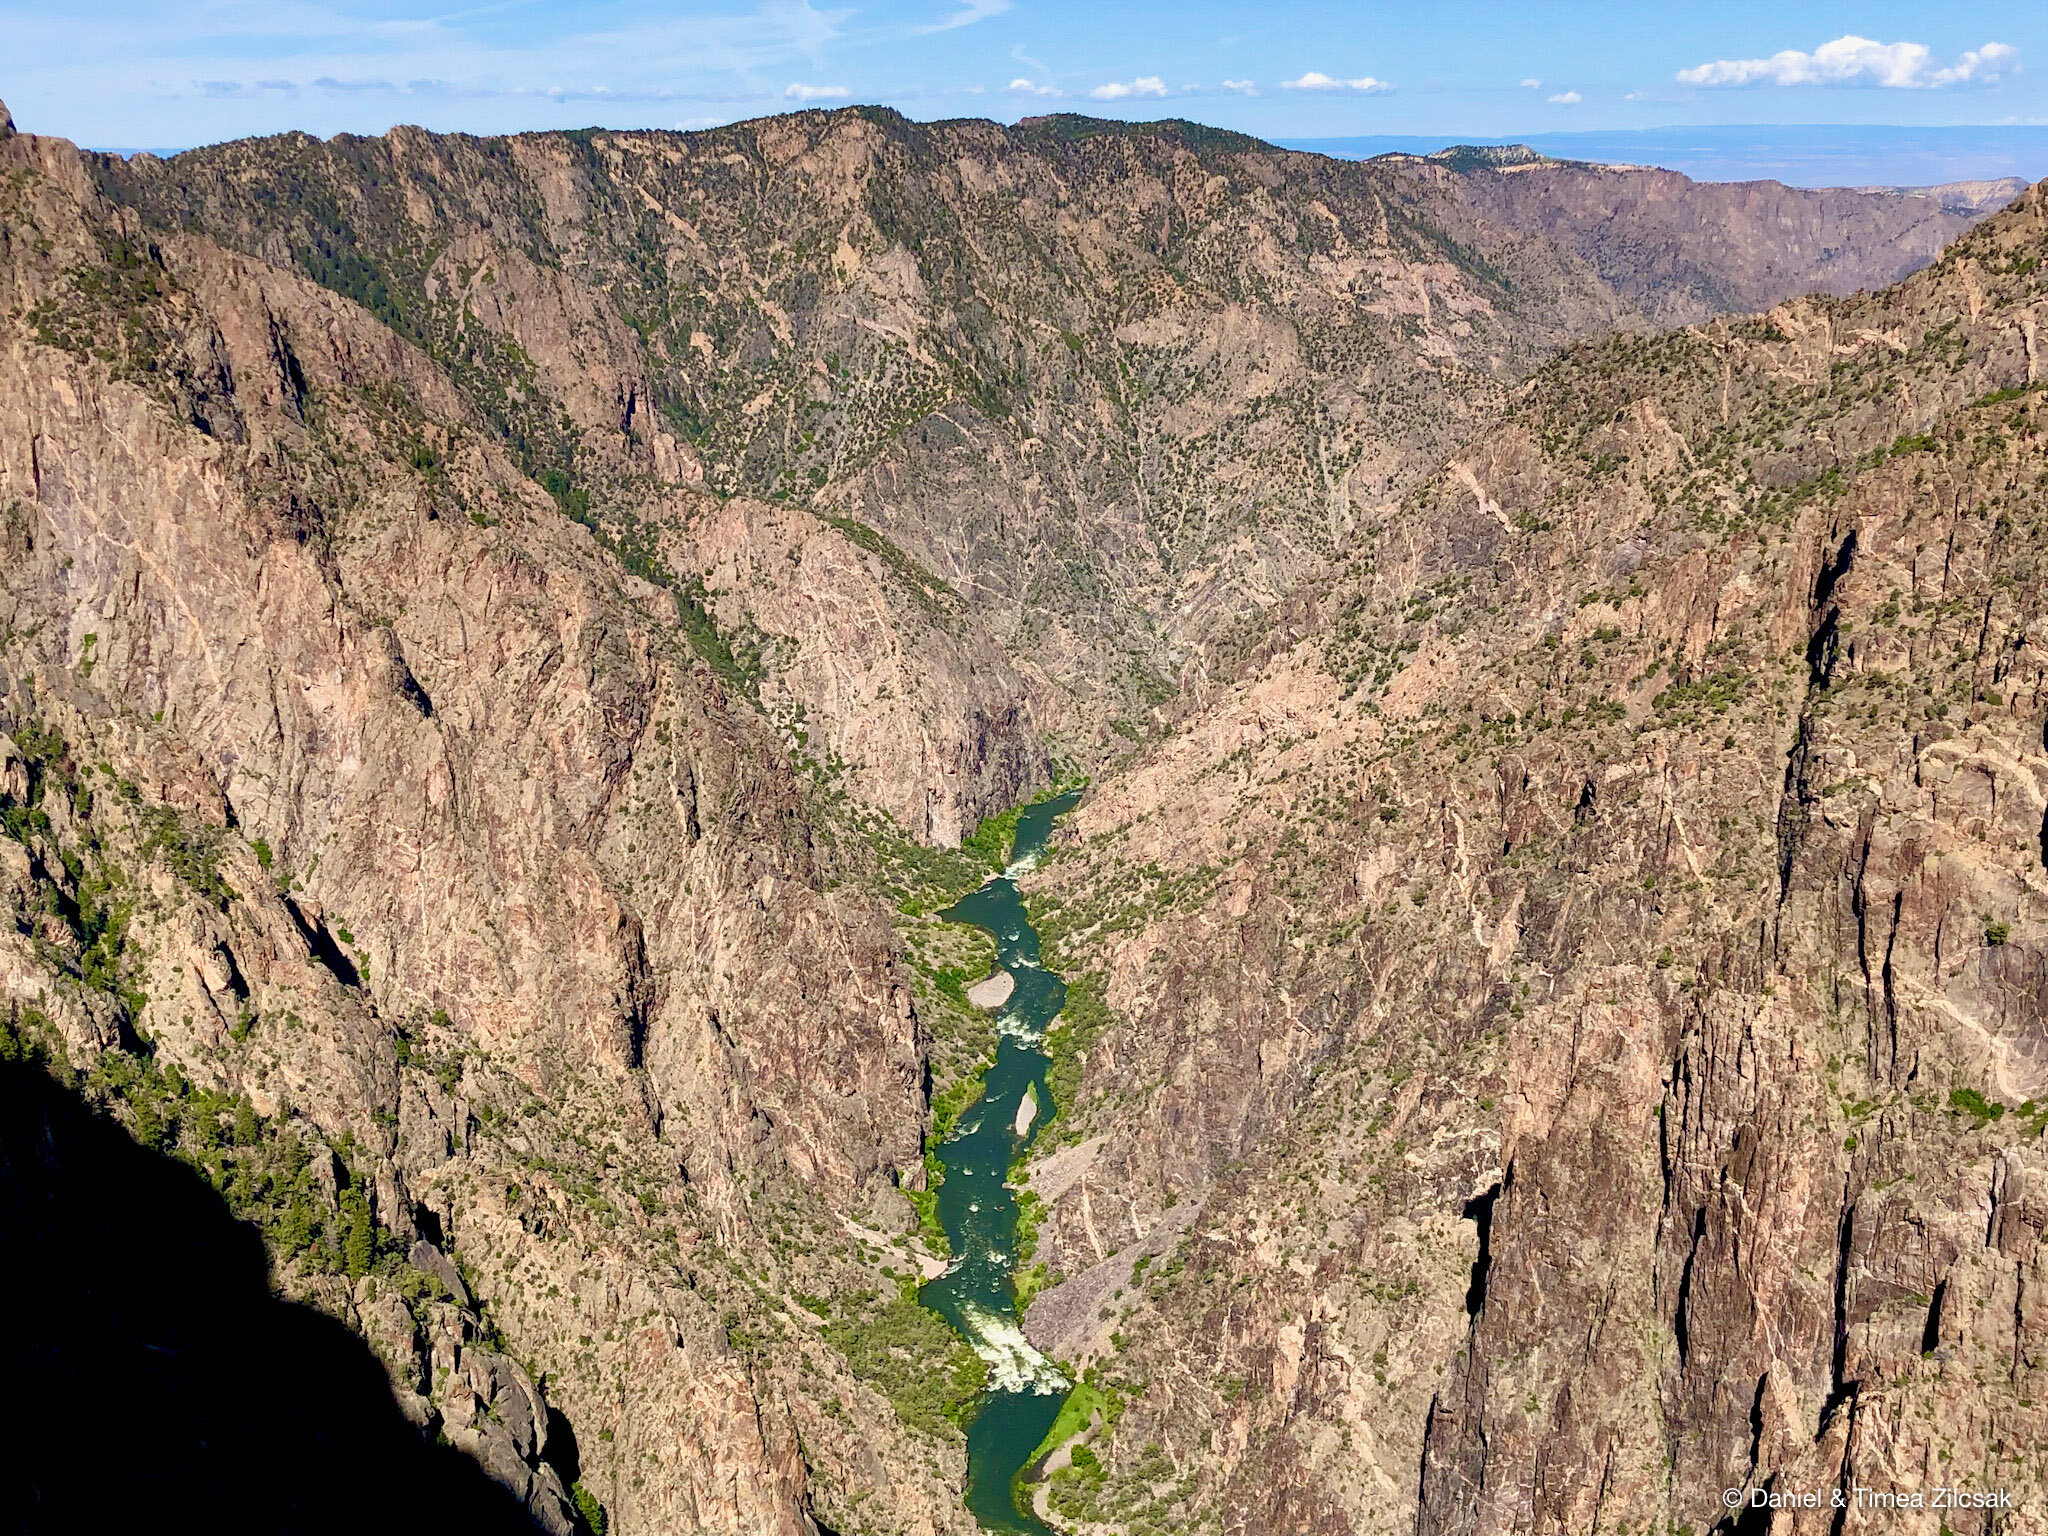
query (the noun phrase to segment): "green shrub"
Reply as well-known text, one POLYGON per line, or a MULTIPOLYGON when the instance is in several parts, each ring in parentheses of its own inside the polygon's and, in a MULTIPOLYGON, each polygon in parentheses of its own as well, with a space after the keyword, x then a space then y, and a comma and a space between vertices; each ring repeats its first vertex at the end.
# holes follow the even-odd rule
POLYGON ((292 1200, 279 1227, 278 1238, 279 1245, 288 1257, 297 1257, 306 1253, 313 1245, 315 1230, 313 1209, 310 1203, 302 1194, 292 1200))
POLYGON ((607 1520, 605 1511, 601 1503, 581 1481, 572 1484, 571 1495, 577 1516, 587 1536, 606 1536, 607 1520))
POLYGON ((935 1151, 926 1153, 927 1186, 924 1190, 908 1189, 904 1191, 917 1214, 919 1234, 929 1251, 942 1258, 950 1255, 950 1243, 938 1214, 937 1185, 943 1176, 935 1151))
POLYGON ((1991 1101, 1976 1089, 1964 1087, 1951 1090, 1949 1097, 1949 1105, 1952 1111, 1971 1117, 1980 1128, 2002 1118, 2006 1112, 2007 1106, 2002 1103, 1991 1101))
POLYGON ((902 1424, 941 1438, 956 1439, 986 1384, 987 1366, 944 1321, 918 1301, 916 1282, 906 1279, 894 1294, 881 1302, 869 1291, 834 1298, 834 1315, 823 1331, 825 1339, 845 1357, 854 1374, 888 1399, 902 1424))
POLYGON ((1104 999, 1107 984, 1101 971, 1090 971, 1067 979, 1067 994, 1058 1025, 1047 1032, 1043 1048, 1051 1060, 1046 1075, 1054 1112, 1068 1122, 1058 1135, 1066 1135, 1076 1123, 1070 1115, 1081 1081, 1086 1056, 1115 1020, 1104 999))
POLYGON ((1023 806, 1014 806, 980 821, 973 833, 963 839, 962 848, 991 870, 998 873, 1007 867, 1015 839, 1016 828, 1023 806))
POLYGON ((343 1266, 350 1279, 358 1279, 367 1274, 373 1265, 376 1257, 376 1231, 367 1200, 360 1189, 350 1188, 340 1198, 341 1254, 343 1266))

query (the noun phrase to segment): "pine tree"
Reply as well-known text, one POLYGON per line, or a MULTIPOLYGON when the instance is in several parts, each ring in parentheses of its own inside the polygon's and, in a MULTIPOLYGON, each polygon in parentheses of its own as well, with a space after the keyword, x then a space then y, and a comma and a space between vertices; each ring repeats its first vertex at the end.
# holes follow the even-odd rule
POLYGON ((166 1120, 153 1097, 143 1093, 132 1100, 133 1127, 135 1139, 144 1146, 161 1150, 172 1139, 174 1123, 166 1120))
POLYGON ((350 1189, 341 1198, 342 1244, 342 1262, 348 1277, 356 1280, 369 1272, 375 1257, 375 1232, 367 1201, 360 1190, 350 1189))
POLYGON ((280 1239, 287 1254, 295 1256, 305 1252, 312 1245, 314 1234, 312 1204, 302 1195, 294 1198, 283 1220, 280 1239))

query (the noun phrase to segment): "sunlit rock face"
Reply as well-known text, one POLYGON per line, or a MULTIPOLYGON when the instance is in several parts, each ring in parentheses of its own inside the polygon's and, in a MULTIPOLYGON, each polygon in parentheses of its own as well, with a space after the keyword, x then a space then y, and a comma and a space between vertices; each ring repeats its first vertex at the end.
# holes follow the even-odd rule
POLYGON ((1799 1526, 1835 1518, 1831 1489, 1923 1501, 1960 1486, 2038 1507, 2038 1323, 2022 1301, 2039 1274, 2048 870, 2042 569, 2047 207, 2038 189, 1892 290, 1568 351, 1323 584, 1246 642, 1240 665, 1187 695, 1169 730, 1086 801, 1036 900, 1049 963, 1108 1008, 1038 1176, 1057 1285, 1028 1314, 1033 1339, 1133 1394, 1090 1475, 1053 1498, 1079 1518, 1132 1507, 1156 1443, 1186 1468, 1186 1503, 1264 1529, 1466 1531, 1653 1521, 1711 1526, 1752 1488, 1819 1498, 1775 1514, 1799 1526))
POLYGON ((444 1437, 546 1530, 965 1532, 963 1435, 984 1364, 904 1291, 944 1266, 926 1199, 934 1117, 960 1112, 1001 1032, 984 949, 932 915, 989 873, 980 823, 1078 767, 1092 784, 1022 888, 1067 997, 1027 1180, 1037 1232, 1017 1357, 1090 1379, 1101 1405, 1031 1497, 1064 1527, 1332 1531, 1715 1523, 1725 1488, 1983 1484, 2034 1500, 2043 980, 2042 207, 2036 192, 1886 292, 1812 300, 1903 276, 1986 211, 1969 201, 1698 187, 1656 172, 1334 163, 1184 126, 937 124, 848 111, 691 134, 267 140, 130 163, 0 135, 0 969, 10 1071, 44 1071, 264 1240, 277 1290, 346 1323, 425 1438, 444 1437))

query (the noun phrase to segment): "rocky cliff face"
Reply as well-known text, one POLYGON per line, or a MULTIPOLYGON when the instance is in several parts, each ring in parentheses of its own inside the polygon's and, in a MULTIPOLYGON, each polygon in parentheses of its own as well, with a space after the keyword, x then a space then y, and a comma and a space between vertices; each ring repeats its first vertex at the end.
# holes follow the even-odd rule
MULTIPOLYGON (((1830 1509, 1829 1490, 2000 1489, 2038 1520, 2040 1219, 2048 787, 2041 558, 2048 202, 2039 190, 1891 292, 1571 351, 1383 526, 1328 592, 1300 600, 1149 752, 1091 796, 1039 896, 1054 957, 1108 1005, 1077 1013, 1066 1147, 1037 1168, 1053 1287, 1032 1308, 1034 1335, 1097 1366, 1122 1412, 1084 1469, 1055 1480, 1053 1508, 1115 1526, 1154 1510, 1189 1529, 1454 1531, 1717 1525, 1725 1488, 1820 1494, 1821 1509, 1776 1516, 1794 1529, 1876 1528, 1892 1511, 1830 1509)), ((2013 1517, 1966 1510, 1911 1519, 1986 1531, 2013 1517)))
POLYGON ((2038 193, 1897 290, 1655 336, 1653 326, 1893 275, 1974 215, 1845 194, 1714 193, 1631 173, 1340 165, 1181 125, 928 125, 853 111, 687 134, 269 141, 124 164, 9 131, 0 140, 0 936, 5 1058, 38 1060, 135 1140, 179 1158, 267 1241, 281 1293, 341 1319, 378 1354, 413 1422, 446 1436, 551 1531, 962 1532, 960 1413, 977 1367, 904 1289, 934 1259, 914 1214, 933 1094, 969 1077, 991 1034, 957 996, 986 956, 927 915, 977 867, 949 850, 979 819, 1049 781, 1055 750, 1104 769, 1032 897, 1073 997, 1054 1044, 1061 1115, 1031 1178, 1044 1207, 1033 1334, 1096 1376, 1103 1414, 1042 1497, 1084 1529, 1290 1530, 1708 1524, 1729 1484, 1975 1475, 2030 1496, 2040 1074, 2042 870, 2038 193))
MULTIPOLYGON (((678 571, 703 576, 711 563, 679 485, 769 497, 844 520, 959 597, 1030 685, 978 693, 985 715, 1029 717, 1088 757, 1145 719, 1218 628, 1269 606, 1332 559, 1501 404, 1501 390, 1566 340, 1615 328, 1684 323, 1822 288, 1877 286, 1924 262, 1976 214, 1929 200, 1760 186, 1700 189, 1679 176, 1554 165, 1515 175, 1414 163, 1344 164, 1185 124, 1130 126, 1073 118, 923 125, 865 110, 799 114, 698 135, 598 132, 482 141, 399 129, 379 140, 285 137, 131 162, 95 160, 100 186, 155 229, 193 229, 351 295, 428 351, 535 475, 658 538, 678 571)), ((1014 763, 970 736, 933 746, 949 762, 992 761, 937 813, 943 828, 1001 807, 1017 790, 1014 763)), ((907 780, 873 790, 900 817, 917 797, 907 780)), ((813 720, 851 698, 810 691, 813 720)))
POLYGON ((1650 167, 1615 167, 1552 160, 1525 151, 1526 158, 1500 166, 1466 162, 1455 148, 1427 158, 1389 158, 1417 179, 1450 180, 1458 199, 1498 226, 1537 232, 1586 263, 1637 313, 1657 327, 1689 324, 1722 313, 1760 311, 1795 293, 1820 292, 1841 296, 1888 286, 1927 264, 1971 223, 2005 207, 2026 190, 2016 178, 1909 189, 1801 189, 1775 182, 1699 183, 1678 173, 1650 167))
POLYGON ((947 1443, 906 1429, 807 1328, 761 1336, 783 1289, 847 1292, 882 1278, 854 1254, 840 1213, 905 1225, 896 1176, 919 1165, 924 1043, 886 920, 862 888, 862 844, 835 842, 780 736, 738 685, 731 654, 674 589, 635 576, 520 473, 435 365, 344 298, 191 235, 152 240, 98 197, 68 144, 8 138, 0 361, 0 506, 4 509, 6 889, 14 919, 0 938, 0 989, 24 1047, 51 1051, 142 1138, 192 1157, 278 1244, 285 1288, 349 1320, 384 1353, 411 1413, 475 1454, 552 1529, 570 1529, 568 1491, 546 1454, 549 1407, 574 1422, 583 1481, 620 1529, 813 1530, 808 1474, 836 1444, 914 1526, 954 1528, 947 1443), (897 1427, 855 1436, 821 1414, 827 1406, 897 1427), (778 1256, 812 1227, 801 1279, 778 1256))

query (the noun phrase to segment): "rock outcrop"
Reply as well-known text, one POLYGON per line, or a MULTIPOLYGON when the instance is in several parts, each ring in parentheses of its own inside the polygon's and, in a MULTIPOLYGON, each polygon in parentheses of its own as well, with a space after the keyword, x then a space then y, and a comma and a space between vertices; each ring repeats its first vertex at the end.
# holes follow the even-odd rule
POLYGON ((1073 1083, 1049 1184, 1040 1253, 1061 1280, 1032 1306, 1033 1335, 1091 1359, 1122 1414, 1089 1470, 1055 1480, 1053 1508, 1113 1526, 1148 1508, 1187 1528, 1424 1532, 1732 1526, 1724 1490, 1816 1497, 1774 1518, 1796 1530, 1878 1529, 1901 1517, 1855 1492, 1913 1500, 1926 1530, 2030 1529, 2042 1513, 2039 1283, 2048 1029, 2048 682, 2042 566, 2048 195, 2039 188, 1892 291, 1572 349, 1354 554, 1342 579, 1293 603, 1143 756, 1084 803, 1037 896, 1051 961, 1101 1003, 1070 1016, 1073 1083), (1954 1487, 2009 1497, 2017 1514, 1936 1505, 1954 1487))
MULTIPOLYGON (((632 547, 654 544, 677 572, 712 582, 764 580, 758 604, 781 605, 798 571, 713 570, 728 545, 676 488, 775 498, 826 516, 885 561, 941 624, 951 607, 1005 649, 1028 689, 971 662, 962 704, 914 728, 956 773, 928 817, 916 805, 926 754, 864 764, 871 796, 915 832, 971 823, 1015 798, 1016 761, 963 720, 1026 721, 1092 762, 1143 726, 1220 629, 1270 607, 1357 541, 1562 342, 1616 328, 1662 328, 1827 288, 1878 286, 1923 263, 1977 215, 1930 199, 1761 185, 1701 188, 1676 175, 1575 165, 1461 172, 1424 162, 1343 163, 1184 123, 1130 125, 1074 117, 917 125, 883 109, 801 113, 704 133, 539 134, 484 141, 399 128, 379 139, 280 136, 157 159, 94 157, 92 175, 151 229, 193 231, 349 294, 426 350, 520 460, 632 547)), ((812 679, 794 684, 812 729, 852 738, 869 697, 812 679)))
MULTIPOLYGON (((2039 1333, 2048 763, 2042 756, 2043 204, 2038 191, 1884 294, 1798 299, 1902 273, 1974 221, 1977 205, 1690 185, 1658 173, 1339 164, 1180 124, 925 124, 854 110, 685 134, 284 138, 127 162, 0 132, 0 1065, 87 1104, 206 1215, 260 1229, 280 1296, 340 1320, 381 1363, 405 1419, 489 1474, 491 1507, 555 1532, 964 1532, 962 1416, 980 1369, 911 1289, 942 1261, 919 1217, 935 1101, 956 1113, 995 1027, 965 1000, 988 955, 930 915, 987 869, 977 823, 1080 762, 1098 773, 1055 859, 1027 880, 1052 961, 1071 983, 1040 1159, 1032 1330, 1100 1395, 1043 1496, 1056 1519, 1114 1531, 1708 1528, 1724 1487, 1995 1485, 2039 1510, 2039 1333)), ((70 1189, 52 1137, 8 1166, 70 1189)))
POLYGON ((1388 157, 1418 178, 1453 181, 1459 200, 1502 227, 1535 231, 1589 264, 1603 282, 1654 326, 1683 326, 1721 313, 1761 311, 1791 295, 1819 291, 1839 296, 1886 287, 1926 265, 1973 222, 2010 204, 2028 185, 2015 178, 1920 188, 1795 188, 1773 181, 1702 183, 1668 170, 1559 161, 1537 156, 1501 167, 1462 163, 1453 151, 1430 157, 1388 157))
POLYGON ((70 145, 20 135, 6 141, 0 260, 0 628, 0 775, 8 821, 0 994, 24 1046, 50 1050, 142 1139, 195 1160, 278 1245, 285 1290, 352 1322, 381 1350, 414 1416, 466 1447, 551 1530, 570 1521, 540 1402, 574 1421, 585 1484, 616 1530, 812 1531, 810 1468, 851 1455, 841 1497, 873 1478, 912 1525, 955 1529, 943 1438, 840 1429, 820 1408, 898 1423, 810 1328, 767 1322, 784 1287, 853 1292, 881 1278, 846 1245, 838 1213, 890 1202, 921 1157, 923 1038, 885 917, 862 889, 865 844, 840 836, 688 593, 633 573, 518 469, 438 367, 346 298, 198 236, 151 237, 100 198, 70 145), (807 1273, 763 1283, 808 1222, 807 1273))

